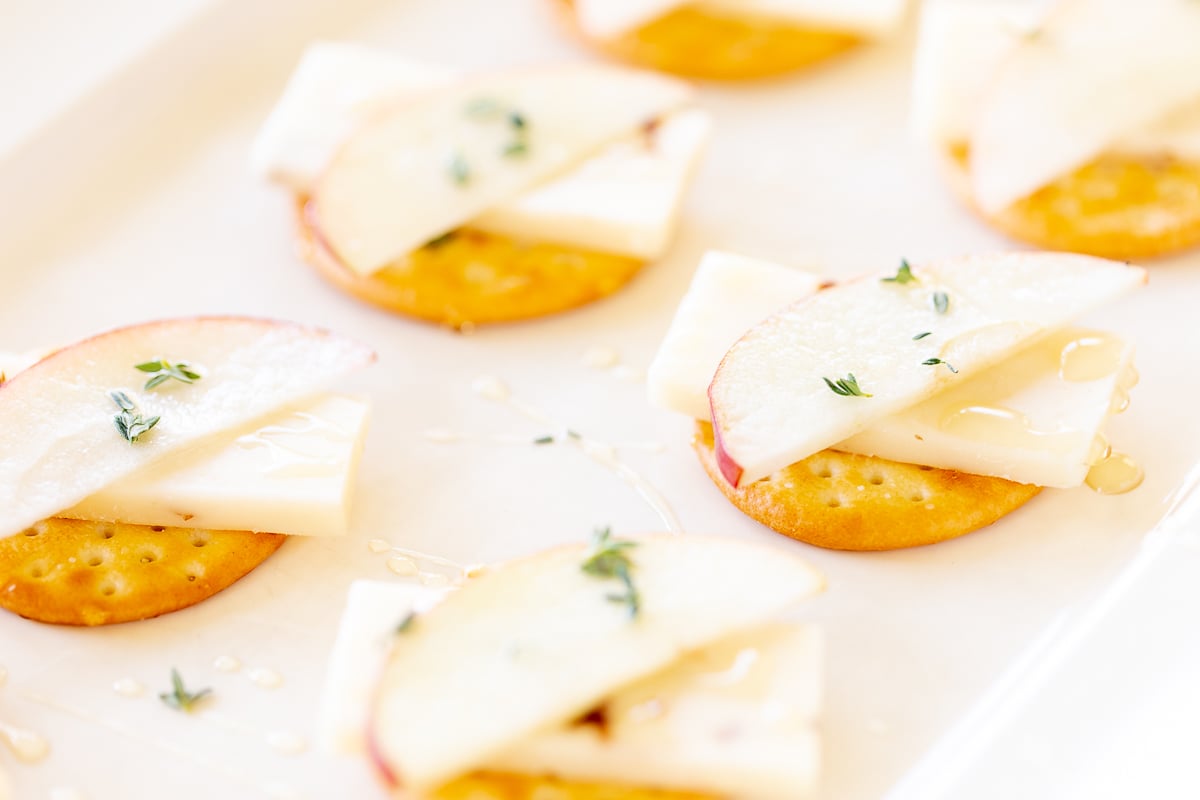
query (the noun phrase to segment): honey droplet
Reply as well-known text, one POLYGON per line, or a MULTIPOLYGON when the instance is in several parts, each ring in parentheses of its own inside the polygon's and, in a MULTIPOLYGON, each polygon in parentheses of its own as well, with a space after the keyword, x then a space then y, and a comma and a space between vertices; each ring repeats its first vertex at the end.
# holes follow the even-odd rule
POLYGON ((1112 336, 1097 333, 1080 336, 1067 343, 1061 352, 1059 373, 1063 380, 1074 382, 1085 382, 1097 380, 1113 374, 1119 369, 1125 348, 1122 341, 1112 336))
POLYGON ((1144 479, 1144 472, 1141 466, 1129 456, 1118 452, 1113 452, 1092 466, 1086 478, 1087 485, 1099 493, 1109 495, 1129 492, 1141 485, 1144 479))

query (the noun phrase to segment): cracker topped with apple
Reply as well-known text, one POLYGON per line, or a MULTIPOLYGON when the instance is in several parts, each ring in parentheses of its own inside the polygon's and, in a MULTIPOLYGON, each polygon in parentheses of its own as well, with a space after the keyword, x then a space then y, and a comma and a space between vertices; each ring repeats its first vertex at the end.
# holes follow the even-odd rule
POLYGON ((589 544, 568 545, 488 568, 453 592, 403 584, 360 581, 352 587, 328 670, 321 726, 325 746, 336 752, 370 758, 382 779, 404 797, 444 800, 522 800, 551 797, 573 800, 695 800, 740 797, 795 799, 809 797, 818 776, 822 643, 818 630, 791 615, 823 587, 823 578, 803 561, 779 549, 728 538, 656 535, 617 539, 604 529, 589 544))
POLYGON ((851 49, 864 41, 883 37, 898 29, 908 3, 904 0, 555 0, 581 35, 605 53, 634 64, 689 77, 716 80, 742 80, 768 77, 803 69, 851 49))
POLYGON ((1186 0, 1057 0, 1049 3, 1007 2, 969 3, 940 0, 924 4, 915 62, 912 122, 917 136, 944 154, 953 186, 989 222, 1010 235, 1042 247, 1114 258, 1140 258, 1176 252, 1200 243, 1200 47, 1200 6, 1186 0))
POLYGON ((0 390, 0 590, 0 607, 41 622, 91 626, 144 619, 191 606, 221 591, 258 566, 280 547, 287 535, 336 536, 347 532, 350 499, 369 409, 362 399, 326 392, 329 386, 375 359, 369 348, 322 330, 290 323, 245 318, 213 317, 152 322, 111 331, 62 348, 28 366, 12 360, 0 390))
POLYGON ((664 256, 673 240, 686 187, 706 141, 710 125, 706 114, 689 108, 694 94, 687 84, 650 73, 593 64, 566 64, 469 74, 408 62, 392 53, 352 44, 323 43, 310 46, 254 145, 255 170, 294 192, 303 254, 329 281, 360 299, 406 315, 459 328, 538 317, 577 307, 615 292, 635 276, 644 264, 664 256))
POLYGON ((1111 449, 1101 430, 1110 415, 1125 410, 1136 378, 1132 348, 1115 334, 1073 326, 1075 320, 1145 283, 1144 269, 1079 255, 1026 253, 973 256, 898 268, 836 285, 799 270, 722 253, 710 253, 700 266, 649 372, 650 401, 698 420, 694 448, 710 477, 739 509, 782 534, 823 547, 852 550, 883 550, 938 542, 984 527, 1032 499, 1044 487, 1069 488, 1087 484, 1103 493, 1135 489, 1143 477, 1135 461, 1111 449))

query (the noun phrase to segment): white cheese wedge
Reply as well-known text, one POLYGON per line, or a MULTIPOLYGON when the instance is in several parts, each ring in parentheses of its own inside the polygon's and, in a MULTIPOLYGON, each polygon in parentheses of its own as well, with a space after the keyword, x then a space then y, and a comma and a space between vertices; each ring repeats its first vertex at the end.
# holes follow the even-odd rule
POLYGON ((733 485, 752 482, 846 439, 883 418, 902 411, 999 362, 1083 314, 1145 282, 1145 270, 1089 257, 1060 254, 1012 254, 961 258, 912 270, 917 280, 906 284, 883 282, 875 275, 817 293, 756 325, 727 352, 709 388, 719 465, 733 485), (853 373, 864 396, 843 396, 831 390, 824 380, 838 381, 853 373), (957 368, 957 375, 943 365, 924 365, 928 358, 945 359, 957 368), (936 307, 939 295, 946 299, 943 309, 936 307))
POLYGON ((1082 485, 1091 466, 1106 454, 1107 444, 1100 430, 1111 414, 1125 403, 1135 374, 1131 371, 1133 348, 1113 335, 1091 330, 1069 328, 1056 332, 1007 360, 905 411, 878 420, 862 432, 836 445, 834 449, 892 460, 997 477, 1045 487, 1070 488, 1082 485))
MULTIPOLYGON (((1068 327, 954 387, 904 411, 879 419, 861 432, 833 448, 898 461, 993 476, 1036 485, 1065 488, 1081 485, 1094 456, 1097 438, 1112 409, 1120 409, 1127 401, 1131 378, 1132 348, 1108 334, 1068 327)), ((714 252, 703 259, 648 373, 649 397, 656 405, 700 419, 711 418, 707 388, 726 351, 741 335, 790 300, 799 300, 815 292, 820 282, 815 275, 775 264, 714 252)))
MULTIPOLYGON (((613 143, 571 171, 483 212, 468 224, 490 232, 654 260, 665 252, 675 232, 684 192, 708 137, 711 121, 703 111, 689 111, 665 117, 650 133, 638 131, 613 143)), ((379 107, 439 90, 457 79, 449 70, 413 64, 386 50, 348 43, 319 43, 309 47, 256 140, 252 160, 256 172, 305 195, 310 191, 343 142, 379 107)))
POLYGON ((688 290, 682 299, 665 337, 647 373, 648 396, 651 402, 657 406, 706 420, 711 417, 707 389, 724 354, 748 330, 774 312, 817 291, 822 280, 812 273, 730 253, 715 251, 706 254, 698 267, 688 290))
POLYGON ((699 0, 574 0, 579 27, 590 36, 601 39, 613 38, 635 30, 680 8, 696 6, 722 16, 737 18, 763 18, 823 29, 843 31, 871 36, 880 35, 894 29, 902 17, 908 0, 699 0))
POLYGON ((283 94, 263 125, 253 145, 251 163, 256 173, 302 193, 307 193, 341 144, 370 114, 373 109, 390 102, 403 102, 447 85, 455 78, 452 71, 403 59, 386 50, 355 43, 320 42, 309 45, 288 81, 283 94))
MULTIPOLYGON (((479 765, 481 769, 527 775, 555 775, 563 779, 708 792, 725 796, 765 798, 798 798, 808 795, 819 772, 819 738, 814 726, 821 708, 822 641, 818 630, 805 624, 771 623, 739 632, 682 657, 657 674, 617 690, 597 707, 604 726, 574 722, 538 732, 479 765)), ((365 751, 364 731, 377 681, 399 625, 412 612, 423 613, 443 596, 445 592, 409 584, 359 581, 353 583, 330 660, 323 700, 319 735, 323 745, 334 753, 357 754, 365 751)))
POLYGON ((999 69, 982 102, 970 136, 972 190, 983 211, 996 213, 1063 175, 1095 159, 1114 144, 1200 99, 1200 5, 1179 0, 1130 3, 1126 0, 1079 0, 1061 4, 1047 17, 1038 34, 1023 41, 999 69))
MULTIPOLYGON (((916 136, 944 147, 967 143, 982 104, 987 99, 989 87, 1012 54, 1024 42, 1036 41, 1051 3, 1034 0, 992 0, 988 2, 960 2, 956 0, 932 0, 923 5, 915 57, 911 125, 916 136)), ((1138 156, 1171 156, 1187 160, 1200 160, 1200 96, 1197 101, 1172 110, 1111 142, 1106 151, 1138 156)))
POLYGON ((639 133, 615 143, 568 174, 481 214, 471 222, 472 227, 500 234, 656 260, 667 251, 678 224, 685 189, 693 173, 711 129, 711 118, 703 111, 684 111, 666 117, 651 133, 639 133))
POLYGON ((369 275, 440 234, 470 222, 485 211, 569 172, 616 140, 641 130, 647 123, 683 107, 693 94, 685 83, 653 74, 591 64, 570 65, 496 73, 462 82, 404 104, 389 107, 357 129, 338 152, 315 187, 310 208, 321 236, 348 268, 369 275), (497 112, 486 116, 470 110, 488 102, 497 112), (516 140, 522 145, 519 155, 507 154, 516 140), (523 121, 519 130, 512 124, 510 110, 523 121))
POLYGON ((212 438, 212 442, 166 461, 144 479, 116 483, 59 515, 71 518, 215 530, 246 530, 294 535, 339 536, 347 534, 353 486, 367 426, 369 404, 361 399, 327 394, 296 409, 284 411, 265 423, 212 438))

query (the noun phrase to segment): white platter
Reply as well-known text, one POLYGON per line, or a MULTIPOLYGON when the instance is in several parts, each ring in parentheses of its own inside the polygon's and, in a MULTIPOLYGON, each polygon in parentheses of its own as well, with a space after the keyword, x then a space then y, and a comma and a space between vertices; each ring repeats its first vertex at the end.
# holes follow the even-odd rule
MULTIPOLYGON (((398 580, 365 542, 376 537, 464 562, 488 561, 587 536, 594 526, 612 524, 618 533, 662 528, 660 519, 626 484, 573 448, 429 442, 428 428, 534 437, 551 432, 473 394, 472 380, 490 373, 570 427, 608 442, 660 442, 662 453, 625 447, 620 455, 668 498, 688 531, 764 539, 804 552, 829 577, 830 589, 809 609, 830 639, 824 798, 881 798, 1049 630, 1065 630, 1100 595, 1171 506, 1200 452, 1194 287, 1200 284, 1200 254, 1154 263, 1149 288, 1090 322, 1122 332, 1136 344, 1142 383, 1110 433, 1115 445, 1141 459, 1149 477, 1138 491, 1118 497, 1051 490, 989 530, 938 546, 888 554, 845 554, 816 550, 776 538, 729 506, 704 475, 688 448, 691 423, 647 406, 642 383, 582 365, 581 356, 590 346, 614 347, 634 373, 647 365, 702 251, 716 247, 846 275, 911 259, 1013 247, 954 203, 927 156, 904 133, 911 37, 863 49, 810 74, 750 86, 706 87, 701 103, 716 115, 715 141, 690 199, 683 234, 672 255, 611 300, 554 319, 460 336, 376 312, 329 288, 293 254, 289 198, 248 174, 248 146, 306 40, 348 37, 392 46, 414 57, 467 66, 592 57, 558 28, 545 0, 426 0, 220 3, 56 119, 0 166, 0 349, 15 350, 67 341, 130 321, 207 312, 264 314, 322 324, 375 345, 381 362, 346 389, 372 394, 375 406, 353 535, 343 540, 296 540, 242 582, 198 608, 149 622, 97 630, 59 630, 0 614, 0 662, 9 678, 0 691, 0 720, 36 730, 51 741, 51 756, 32 766, 0 753, 22 800, 73 787, 83 797, 384 797, 364 764, 307 752, 286 756, 266 743, 274 730, 312 736, 324 664, 349 582, 362 577, 398 580), (174 714, 157 700, 172 666, 217 695, 205 713, 174 714), (264 691, 247 679, 252 666, 276 669, 284 686, 264 691), (137 698, 120 697, 110 687, 123 677, 139 680, 149 691, 137 698), (220 655, 236 656, 246 666, 232 674, 213 668, 220 655)), ((1067 733, 1079 728, 1067 703, 1052 721, 1067 733)))

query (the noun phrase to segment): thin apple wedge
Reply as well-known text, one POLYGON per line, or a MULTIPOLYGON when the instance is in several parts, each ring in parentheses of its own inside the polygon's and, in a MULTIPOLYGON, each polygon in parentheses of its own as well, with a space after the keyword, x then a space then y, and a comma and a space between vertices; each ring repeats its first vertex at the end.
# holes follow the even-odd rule
POLYGON ((481 213, 563 173, 598 152, 605 145, 682 106, 693 94, 686 83, 644 72, 599 65, 580 64, 499 73, 459 83, 383 111, 348 139, 315 187, 310 212, 322 239, 349 269, 368 276, 435 237, 469 222, 481 213))
POLYGON ((1075 0, 1060 3, 1003 64, 982 100, 970 138, 972 189, 983 211, 996 214, 1050 182, 1086 164, 1121 139, 1162 119, 1200 97, 1200 4, 1183 0, 1132 2, 1125 0, 1075 0))
POLYGON ((67 347, 27 368, 0 387, 0 537, 11 535, 76 504, 95 493, 217 433, 233 429, 301 401, 350 372, 372 362, 375 355, 362 345, 321 330, 290 323, 244 318, 191 318, 142 324, 112 331, 67 347), (151 375, 136 366, 159 359, 186 363, 202 377, 191 384, 171 378, 149 390, 143 387, 151 375), (134 408, 126 413, 128 439, 116 422, 124 412, 112 395, 120 391, 134 408), (139 436, 135 435, 157 416, 158 424, 139 436))
POLYGON ((1145 271, 1125 264, 1076 255, 1031 253, 964 257, 884 276, 872 276, 828 289, 779 312, 752 329, 728 351, 709 388, 718 462, 725 478, 734 486, 752 482, 846 439, 880 419, 903 410, 1001 360, 1024 346, 1145 282, 1145 271))
POLYGON ((762 623, 820 590, 823 580, 810 566, 780 550, 723 538, 650 536, 634 539, 617 552, 628 560, 632 586, 583 570, 596 551, 585 546, 566 546, 491 569, 421 617, 398 639, 380 684, 368 740, 379 768, 393 783, 419 794, 486 764, 493 757, 537 731, 572 720, 621 687, 661 670, 681 656, 747 627, 762 623))

